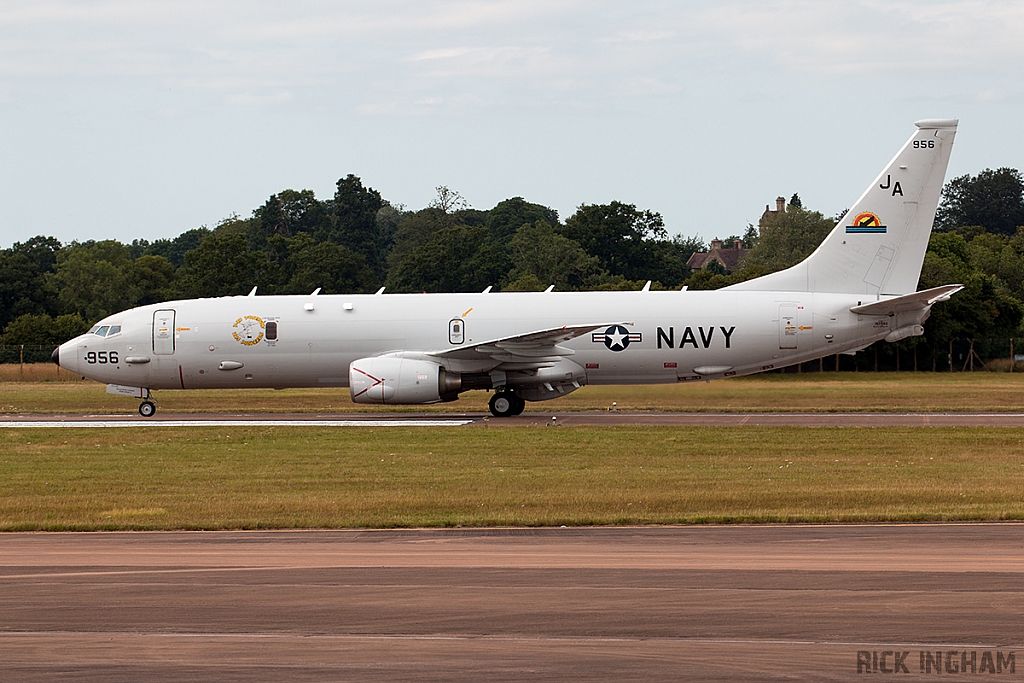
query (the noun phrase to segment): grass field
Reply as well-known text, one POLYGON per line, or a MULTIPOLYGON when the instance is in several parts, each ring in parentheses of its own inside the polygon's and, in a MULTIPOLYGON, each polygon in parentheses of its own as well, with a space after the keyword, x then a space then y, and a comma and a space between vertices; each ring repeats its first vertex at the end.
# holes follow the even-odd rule
MULTIPOLYGON (((713 411, 900 411, 992 411, 997 412, 1024 411, 1024 373, 831 373, 771 374, 692 384, 633 386, 587 386, 565 397, 549 402, 528 404, 527 410, 544 412, 604 409, 614 404, 626 410, 713 411)), ((0 413, 13 414, 44 413, 134 413, 138 403, 132 399, 105 394, 105 386, 61 373, 62 381, 40 381, 40 377, 56 377, 55 366, 45 364, 40 368, 26 366, 27 375, 37 379, 29 383, 2 378, 18 375, 10 365, 0 375, 0 413)), ((205 412, 338 412, 374 410, 373 406, 356 406, 350 401, 347 389, 294 389, 280 391, 251 389, 244 390, 156 391, 160 413, 205 412)), ((431 406, 401 406, 376 409, 388 411, 486 412, 487 392, 467 392, 459 401, 431 406)))
POLYGON ((738 522, 824 522, 1024 519, 1024 430, 967 428, 567 428, 306 428, 0 430, 0 530, 27 530, 304 528, 487 525, 560 525, 738 522))
MULTIPOLYGON (((494 426, 474 428, 249 428, 203 429, 179 428, 0 430, 0 530, 288 528, 752 522, 829 522, 1024 519, 1024 430, 1008 428, 662 428, 638 427, 510 429, 494 426)), ((528 406, 529 411, 560 412, 618 407, 625 410, 720 411, 1024 411, 1024 373, 818 373, 756 376, 702 384, 656 386, 586 387, 562 399, 528 406)), ((55 372, 53 366, 29 367, 21 382, 0 373, 0 413, 134 413, 136 401, 106 394, 104 386, 55 372)), ((352 404, 345 389, 163 392, 157 394, 162 413, 343 412, 368 410, 352 404)), ((443 405, 375 408, 380 411, 484 412, 488 393, 471 392, 458 402, 443 405)))

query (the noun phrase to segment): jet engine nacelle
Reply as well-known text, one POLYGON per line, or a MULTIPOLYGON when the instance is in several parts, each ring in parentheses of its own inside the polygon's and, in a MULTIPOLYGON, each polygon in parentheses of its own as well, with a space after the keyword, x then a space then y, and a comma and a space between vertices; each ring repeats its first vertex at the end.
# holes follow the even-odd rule
POLYGON ((353 402, 365 404, 423 404, 455 399, 461 387, 461 376, 457 373, 450 373, 442 366, 435 362, 397 357, 371 357, 356 360, 349 365, 349 387, 353 402))

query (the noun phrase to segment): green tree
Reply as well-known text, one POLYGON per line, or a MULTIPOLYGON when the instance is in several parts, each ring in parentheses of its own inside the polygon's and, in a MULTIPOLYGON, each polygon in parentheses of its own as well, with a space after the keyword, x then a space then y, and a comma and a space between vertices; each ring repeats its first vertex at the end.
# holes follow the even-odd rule
POLYGON ((146 246, 144 254, 149 255, 164 256, 177 270, 184 262, 185 253, 197 247, 202 240, 212 232, 206 226, 189 230, 172 239, 158 239, 146 246))
POLYGON ((718 272, 708 268, 703 268, 693 272, 691 276, 687 279, 685 285, 691 291, 712 290, 719 289, 733 283, 729 277, 722 272, 718 272))
MULTIPOLYGON (((587 291, 637 291, 646 285, 647 280, 629 280, 620 276, 614 276, 608 275, 606 271, 597 281, 589 281, 587 287, 587 291)), ((657 291, 666 289, 660 283, 652 280, 651 289, 657 291)))
POLYGON ((414 250, 430 241, 434 234, 443 228, 452 226, 455 222, 453 218, 437 208, 426 208, 421 210, 405 214, 398 223, 394 234, 391 251, 388 258, 389 266, 393 268, 400 263, 414 250))
POLYGON ((1004 167, 996 170, 986 169, 973 178, 968 174, 953 179, 946 183, 942 193, 942 201, 936 213, 936 229, 945 231, 964 226, 981 226, 989 232, 1012 236, 1016 233, 1018 227, 1024 226, 1024 179, 1018 170, 1004 167))
POLYGON ((538 292, 546 290, 549 285, 544 284, 535 274, 529 272, 518 276, 518 277, 502 287, 502 291, 513 292, 538 292))
POLYGON ((1019 298, 1024 294, 1024 257, 1018 249, 1021 245, 1021 240, 1017 240, 993 233, 982 232, 968 239, 969 260, 972 267, 984 273, 996 276, 1002 282, 1019 298))
POLYGON ((20 316, 5 327, 2 337, 2 343, 7 344, 28 344, 55 347, 89 330, 89 324, 77 314, 60 315, 55 319, 46 314, 27 314, 20 316))
POLYGON ((446 186, 442 185, 435 188, 436 192, 435 199, 430 202, 429 207, 438 209, 447 214, 454 214, 470 208, 468 201, 458 192, 450 189, 446 186))
POLYGON ((712 260, 704 265, 703 270, 707 271, 713 274, 722 275, 727 275, 726 270, 724 266, 716 260, 712 260))
POLYGON ((46 275, 52 273, 61 244, 53 237, 36 236, 23 243, 16 243, 9 249, 0 250, 0 330, 15 318, 26 313, 56 313, 56 292, 46 275))
POLYGON ((331 218, 327 205, 316 199, 314 192, 310 190, 297 191, 289 189, 273 195, 259 208, 254 211, 248 229, 248 235, 251 249, 265 249, 268 239, 276 235, 287 237, 303 232, 310 234, 328 234, 331 229, 331 218))
POLYGON ((771 272, 784 269, 800 262, 812 253, 831 231, 834 227, 834 221, 825 217, 819 212, 791 205, 783 212, 773 212, 765 215, 760 222, 760 233, 756 244, 747 255, 745 259, 746 264, 759 266, 771 272))
POLYGON ((376 228, 382 245, 381 256, 384 263, 388 263, 388 258, 393 247, 396 233, 399 225, 402 220, 409 212, 405 210, 404 205, 393 205, 385 200, 383 206, 378 210, 376 218, 376 228))
POLYGON ((675 244, 679 252, 680 256, 684 256, 687 261, 694 253, 707 251, 708 247, 699 236, 689 237, 681 235, 677 235, 671 239, 675 244))
POLYGON ((529 291, 534 288, 534 282, 547 283, 541 289, 553 284, 558 291, 578 288, 588 275, 599 272, 598 259, 589 255, 575 242, 556 232, 552 226, 542 219, 532 224, 524 224, 515 233, 506 248, 514 266, 506 278, 512 282, 523 280, 518 287, 523 291, 529 291), (522 280, 529 275, 532 279, 522 280))
POLYGON ((492 238, 501 243, 507 243, 523 225, 534 225, 541 220, 550 226, 559 226, 560 222, 557 210, 538 204, 527 202, 521 197, 514 197, 500 202, 487 212, 487 226, 491 232, 492 238))
POLYGON ((95 321, 114 313, 132 307, 136 301, 138 290, 131 278, 132 263, 129 247, 115 240, 73 243, 59 252, 55 269, 50 279, 56 288, 59 307, 64 313, 78 313, 85 321, 95 321))
POLYGON ((678 239, 670 239, 644 240, 644 256, 646 260, 646 266, 635 269, 632 273, 642 276, 637 279, 648 279, 661 284, 669 288, 677 288, 692 273, 687 261, 694 251, 686 238, 678 239))
POLYGON ((924 289, 952 283, 962 283, 966 287, 947 302, 932 308, 932 314, 926 324, 926 336, 933 344, 959 338, 1009 337, 1018 335, 1023 314, 1020 303, 997 277, 980 271, 971 262, 971 249, 969 243, 959 233, 933 233, 924 261, 919 288, 924 289))
POLYGON ((174 267, 167 258, 157 255, 143 255, 134 260, 128 270, 130 280, 135 293, 133 305, 145 305, 165 301, 172 295, 171 286, 175 278, 174 267))
POLYGON ((288 241, 288 266, 290 278, 283 293, 306 294, 320 287, 325 294, 362 293, 372 292, 377 286, 376 276, 366 264, 365 258, 344 246, 329 242, 316 243, 308 234, 301 233, 288 241))
POLYGON ((567 219, 561 231, 565 236, 577 242, 590 254, 598 257, 600 266, 611 274, 634 280, 652 279, 652 272, 660 254, 656 242, 668 242, 662 216, 649 210, 638 211, 635 206, 614 201, 606 205, 581 205, 573 215, 567 219))
POLYGON ((248 235, 251 227, 252 218, 244 219, 234 213, 225 218, 220 220, 212 231, 215 234, 224 235, 233 234, 248 235))
POLYGON ((512 266, 510 259, 503 250, 489 239, 489 232, 486 227, 455 224, 435 232, 427 242, 413 249, 394 265, 389 273, 388 286, 398 291, 458 292, 479 291, 489 286, 498 284, 512 266))
POLYGON ((385 269, 387 245, 378 228, 377 217, 378 213, 385 203, 378 191, 363 185, 361 179, 351 174, 344 178, 337 180, 336 192, 329 208, 332 214, 332 219, 329 230, 318 230, 311 233, 319 241, 331 241, 345 246, 355 252, 363 255, 367 264, 379 278, 383 278, 385 269))
POLYGON ((277 281, 278 272, 263 250, 249 251, 246 235, 238 233, 215 233, 204 239, 197 248, 186 253, 184 264, 178 270, 174 289, 181 298, 214 297, 245 294, 257 286, 272 290, 277 281))

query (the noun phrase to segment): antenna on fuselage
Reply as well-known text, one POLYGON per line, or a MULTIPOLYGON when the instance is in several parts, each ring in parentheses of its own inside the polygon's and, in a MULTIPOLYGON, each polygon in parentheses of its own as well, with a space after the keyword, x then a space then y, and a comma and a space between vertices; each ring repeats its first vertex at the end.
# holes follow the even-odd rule
POLYGON ((251 297, 255 297, 258 286, 254 286, 247 296, 251 297))
POLYGON ((385 290, 385 287, 381 287, 375 294, 376 295, 382 295, 385 290))

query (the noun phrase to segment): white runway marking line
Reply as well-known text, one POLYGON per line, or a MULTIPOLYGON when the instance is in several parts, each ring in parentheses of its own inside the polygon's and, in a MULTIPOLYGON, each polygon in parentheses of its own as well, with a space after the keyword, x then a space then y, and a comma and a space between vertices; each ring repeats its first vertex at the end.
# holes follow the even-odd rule
POLYGON ((168 420, 146 421, 131 420, 119 421, 113 420, 51 421, 0 421, 0 428, 104 428, 127 427, 241 427, 264 426, 299 427, 453 427, 471 424, 474 420, 392 420, 198 420, 191 421, 179 420, 168 420))

